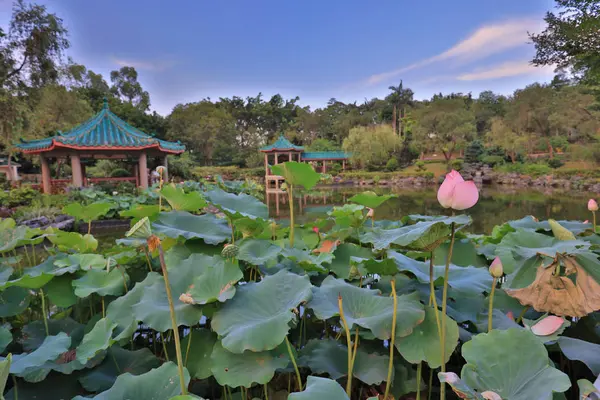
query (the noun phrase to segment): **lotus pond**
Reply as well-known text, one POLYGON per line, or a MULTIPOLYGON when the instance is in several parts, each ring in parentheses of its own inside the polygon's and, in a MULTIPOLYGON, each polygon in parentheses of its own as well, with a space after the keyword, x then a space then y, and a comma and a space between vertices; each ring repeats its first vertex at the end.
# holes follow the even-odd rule
MULTIPOLYGON (((398 196, 368 192, 356 193, 311 221, 299 219, 301 200, 321 178, 306 164, 291 162, 278 165, 276 173, 285 177, 289 223, 270 218, 268 205, 250 195, 216 187, 166 185, 156 191, 160 204, 135 205, 122 213, 132 218, 132 228, 110 246, 100 247, 93 234, 31 229, 7 219, 0 221, 0 351, 0 389, 6 399, 151 399, 312 399, 503 399, 507 400, 594 399, 599 394, 594 382, 600 371, 600 239, 593 224, 580 221, 593 218, 582 200, 565 211, 582 217, 566 221, 555 208, 538 215, 539 220, 525 214, 487 228, 484 209, 485 191, 474 208, 454 201, 454 213, 424 199, 419 213, 415 208, 403 215, 386 213, 398 196)), ((101 203, 71 206, 70 212, 86 223, 111 209, 101 203)))

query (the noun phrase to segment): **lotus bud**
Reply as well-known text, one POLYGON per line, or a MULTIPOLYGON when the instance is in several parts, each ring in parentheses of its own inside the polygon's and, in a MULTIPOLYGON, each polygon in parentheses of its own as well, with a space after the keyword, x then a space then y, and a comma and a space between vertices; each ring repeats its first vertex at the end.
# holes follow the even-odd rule
POLYGON ((451 208, 455 210, 464 210, 473 207, 477 202, 479 198, 479 193, 474 181, 465 181, 457 171, 453 170, 445 177, 444 181, 438 190, 437 197, 440 204, 445 208, 451 208))
POLYGON ((584 222, 583 220, 583 224, 589 224, 589 220, 585 220, 584 222))
POLYGON ((140 220, 132 227, 131 227, 129 231, 125 233, 125 236, 128 237, 142 238, 146 239, 152 235, 151 226, 150 222, 148 218, 149 217, 145 217, 140 220))
POLYGON ((368 210, 366 217, 366 218, 370 218, 373 219, 374 215, 374 210, 371 208, 367 208, 368 210))
POLYGON ((496 257, 493 261, 489 268, 489 271, 493 278, 501 278, 503 275, 503 266, 501 261, 499 257, 496 257))
POLYGON ((589 199, 588 204, 588 210, 593 212, 598 211, 599 207, 598 208, 598 203, 593 199, 589 199))
POLYGON ((512 311, 510 311, 506 314, 508 318, 514 321, 515 319, 514 315, 512 311))

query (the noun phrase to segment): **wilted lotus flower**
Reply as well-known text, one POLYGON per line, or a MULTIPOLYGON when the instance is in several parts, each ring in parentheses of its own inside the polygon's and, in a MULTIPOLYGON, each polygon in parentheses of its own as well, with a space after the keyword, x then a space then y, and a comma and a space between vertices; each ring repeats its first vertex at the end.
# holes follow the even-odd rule
POLYGON ((371 218, 371 220, 374 216, 374 209, 370 208, 367 207, 368 211, 366 215, 366 218, 371 218))
POLYGON ((496 257, 493 261, 489 268, 489 271, 493 278, 501 278, 503 275, 503 266, 501 261, 499 257, 496 257))
POLYGON ((531 331, 538 336, 547 336, 553 334, 561 328, 565 321, 563 318, 556 316, 548 316, 535 324, 531 327, 531 331))
POLYGON ((501 396, 494 392, 490 391, 485 391, 481 393, 482 397, 487 400, 502 400, 501 396))
POLYGON ((597 202, 593 199, 589 199, 588 204, 588 210, 593 212, 598 211, 599 207, 597 202))
POLYGON ((445 208, 451 208, 455 210, 464 210, 473 207, 477 202, 479 198, 478 189, 473 181, 465 181, 457 171, 453 170, 448 174, 447 174, 444 181, 438 191, 437 197, 440 204, 445 208))

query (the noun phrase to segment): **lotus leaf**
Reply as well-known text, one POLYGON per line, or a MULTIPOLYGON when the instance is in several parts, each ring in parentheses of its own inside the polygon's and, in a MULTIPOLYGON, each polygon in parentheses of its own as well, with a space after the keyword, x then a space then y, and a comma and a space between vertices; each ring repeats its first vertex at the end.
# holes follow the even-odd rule
POLYGON ((87 205, 83 205, 77 202, 73 202, 62 208, 63 213, 67 214, 72 216, 78 220, 82 220, 88 222, 96 220, 105 215, 110 211, 114 204, 103 202, 97 202, 87 205))
POLYGON ((21 225, 16 227, 11 227, 0 229, 0 254, 8 252, 14 250, 20 242, 26 238, 28 227, 21 225))
POLYGON ((462 378, 468 386, 481 392, 486 391, 492 391, 498 394, 502 399, 513 400, 550 399, 553 392, 564 392, 571 386, 568 376, 551 366, 547 351, 542 343, 529 330, 509 329, 507 330, 493 330, 489 333, 476 335, 462 347, 462 355, 468 363, 463 366, 461 374, 462 378))
POLYGON ((364 222, 365 218, 363 214, 364 206, 357 204, 346 204, 342 206, 335 206, 332 210, 328 212, 328 215, 334 218, 337 226, 340 227, 350 227, 357 228, 361 226, 364 222))
POLYGON ((194 329, 190 336, 189 334, 181 340, 181 344, 182 348, 187 349, 189 343, 189 353, 186 349, 186 355, 184 359, 184 363, 190 374, 193 379, 204 379, 212 376, 210 359, 213 349, 213 347, 217 340, 217 335, 207 329, 194 329), (189 342, 191 339, 191 345, 189 342))
MULTIPOLYGON (((61 319, 49 319, 47 322, 50 336, 56 335, 62 332, 66 333, 71 339, 71 349, 75 348, 81 341, 84 335, 84 330, 85 326, 70 318, 65 318, 61 319)), ((33 322, 32 322, 23 327, 22 334, 19 340, 23 347, 24 351, 31 352, 39 348, 47 337, 43 321, 38 320, 33 322)))
POLYGON ((132 218, 132 223, 136 224, 135 223, 146 217, 151 221, 155 220, 159 213, 158 206, 156 205, 145 205, 139 204, 126 211, 120 211, 119 214, 122 217, 128 218, 128 217, 132 218))
MULTIPOLYGON (((202 254, 193 254, 182 262, 178 268, 186 264, 195 264, 195 268, 202 265, 201 271, 193 279, 183 296, 188 304, 206 304, 214 302, 224 302, 234 296, 236 292, 236 283, 243 278, 243 274, 239 267, 229 262, 218 256, 209 257, 202 254)), ((174 271, 179 274, 179 269, 174 271)))
POLYGON ((311 286, 308 276, 301 276, 282 270, 274 275, 268 276, 258 283, 250 283, 238 287, 235 297, 224 304, 222 308, 215 313, 212 322, 212 329, 219 334, 224 348, 238 354, 248 350, 259 352, 273 349, 283 342, 290 328, 289 323, 297 317, 292 310, 297 308, 300 303, 310 300, 311 294, 311 286))
POLYGON ((101 296, 114 295, 120 295, 124 293, 129 280, 128 274, 117 268, 113 268, 110 272, 106 272, 106 270, 89 270, 80 278, 73 281, 72 283, 75 295, 81 298, 85 298, 94 293, 96 293, 101 296))
POLYGON ((577 360, 583 362, 592 372, 596 376, 600 375, 600 345, 584 341, 579 339, 562 336, 558 340, 558 344, 565 357, 571 360, 577 360))
POLYGON ((276 260, 278 255, 282 252, 281 247, 274 245, 269 240, 251 239, 244 239, 239 245, 239 250, 237 258, 240 260, 248 262, 254 265, 262 265, 272 260, 276 260))
MULTIPOLYGON (((38 371, 46 362, 55 360, 55 359, 68 350, 71 343, 71 339, 64 331, 55 336, 49 336, 45 338, 41 346, 32 352, 23 354, 13 355, 10 370, 11 373, 21 377, 38 371)), ((38 381, 43 379, 49 371, 46 371, 44 376, 39 379, 38 381)))
POLYGON ((370 208, 375 209, 391 198, 396 197, 395 195, 378 195, 374 192, 370 191, 366 191, 355 195, 348 200, 370 208))
MULTIPOLYGON (((308 366, 314 374, 319 374, 326 373, 333 379, 337 380, 347 375, 348 371, 347 346, 335 340, 331 339, 320 340, 314 339, 308 342, 306 346, 302 349, 298 364, 308 366)), ((365 383, 369 385, 375 384, 379 384, 387 379, 387 375, 389 360, 389 355, 381 355, 374 353, 370 353, 358 347, 353 370, 353 376, 365 383)))
POLYGON ((598 400, 600 397, 600 390, 591 382, 585 379, 581 379, 577 381, 581 400, 598 400))
POLYGON ((334 380, 319 377, 309 376, 308 375, 306 388, 303 392, 295 393, 291 393, 288 398, 288 400, 314 400, 318 399, 337 400, 349 400, 349 398, 342 387, 334 380))
POLYGON ((5 399, 34 400, 60 400, 71 399, 75 396, 81 393, 81 387, 76 379, 71 375, 65 375, 58 373, 50 373, 44 380, 38 383, 30 383, 22 381, 18 381, 18 389, 16 392, 14 386, 5 395, 5 399))
POLYGON ((112 333, 117 324, 106 318, 98 320, 91 331, 84 336, 76 351, 76 360, 81 363, 84 364, 96 355, 99 351, 107 349, 112 343, 112 333))
POLYGON ((219 219, 212 214, 206 214, 198 216, 185 212, 176 211, 178 212, 161 213, 152 226, 155 233, 161 233, 169 237, 176 239, 180 237, 187 239, 202 239, 208 244, 216 245, 225 241, 230 238, 231 232, 227 222, 223 219, 219 219))
POLYGON ((226 385, 232 387, 251 387, 253 383, 264 384, 268 383, 273 377, 276 370, 286 368, 290 362, 285 347, 279 351, 279 349, 260 352, 246 351, 240 354, 231 353, 222 346, 221 342, 216 342, 213 349, 211 357, 211 371, 217 381, 221 385, 226 385))
POLYGON ((80 377, 79 381, 86 390, 92 392, 100 392, 108 389, 113 385, 120 374, 126 372, 135 375, 141 375, 159 366, 160 362, 149 349, 145 348, 134 351, 130 351, 123 349, 117 345, 113 345, 108 350, 108 355, 100 365, 93 369, 85 371, 80 377))
MULTIPOLYGON (((9 344, 13 341, 13 337, 10 329, 10 325, 8 324, 4 324, 6 325, 0 326, 0 353, 4 352, 4 351, 9 344)), ((0 393, 2 393, 1 390, 0 393)))
POLYGON ((29 291, 27 289, 19 287, 10 287, 0 293, 0 317, 10 317, 21 313, 26 310, 29 305, 31 298, 29 291))
POLYGON ((66 232, 56 229, 49 228, 50 233, 48 239, 62 251, 85 253, 92 252, 96 250, 98 246, 98 242, 91 234, 82 235, 76 232, 66 232))
MULTIPOLYGON (((519 220, 509 221, 507 224, 515 229, 521 229, 531 231, 549 231, 553 230, 549 221, 538 221, 531 216, 527 216, 519 220)), ((579 221, 567 221, 561 220, 556 222, 566 229, 577 235, 587 230, 592 228, 592 224, 579 221)))
POLYGON ((337 247, 333 253, 334 257, 329 267, 331 271, 335 273, 339 278, 346 279, 359 279, 362 274, 356 273, 357 271, 352 272, 351 258, 366 259, 373 257, 373 254, 371 250, 354 244, 346 243, 342 243, 337 247))
MULTIPOLYGON (((371 331, 378 338, 384 340, 391 338, 393 306, 393 298, 381 296, 380 291, 360 288, 347 283, 345 281, 328 276, 322 283, 320 287, 313 287, 313 298, 306 306, 312 309, 319 319, 328 319, 339 315, 338 296, 342 296, 344 315, 351 330, 355 324, 371 331)), ((398 297, 396 334, 397 338, 409 335, 417 325, 424 321, 425 314, 417 293, 398 297)))
POLYGON ((243 193, 239 194, 229 193, 219 189, 209 191, 205 194, 208 201, 212 204, 217 207, 230 217, 243 217, 267 219, 269 215, 267 206, 254 197, 243 193))
MULTIPOLYGON (((97 400, 137 399, 152 400, 165 400, 180 394, 181 389, 179 383, 177 365, 172 362, 168 362, 157 368, 153 369, 141 375, 134 375, 130 373, 126 373, 119 375, 114 384, 110 389, 90 398, 97 400)), ((184 368, 185 376, 185 382, 189 384, 190 376, 184 368)), ((84 400, 88 399, 87 397, 77 396, 72 400, 84 400)))
MULTIPOLYGON (((430 307, 425 307, 425 318, 423 322, 415 327, 413 332, 409 335, 398 339, 396 342, 396 347, 402 356, 412 364, 416 364, 422 361, 426 361, 432 370, 441 366, 440 345, 440 340, 436 320, 435 312, 438 312, 440 322, 444 316, 441 312, 430 307)), ((448 362, 454 350, 458 344, 459 334, 457 322, 446 316, 446 358, 444 362, 448 362)))
POLYGON ((207 203, 199 192, 195 191, 187 193, 180 186, 179 188, 174 184, 164 185, 160 193, 167 201, 173 210, 180 211, 196 212, 207 205, 207 203))
POLYGON ((71 276, 65 275, 56 277, 49 282, 45 287, 46 294, 52 303, 58 307, 67 308, 77 303, 78 298, 75 294, 72 284, 73 280, 71 276))
POLYGON ((321 253, 317 255, 310 254, 306 251, 296 248, 285 247, 282 252, 283 256, 297 263, 302 268, 307 271, 327 272, 326 266, 323 266, 324 263, 331 263, 334 257, 332 253, 321 253))
POLYGON ((308 190, 312 189, 319 181, 321 177, 309 164, 291 161, 280 164, 271 166, 271 170, 274 175, 278 175, 283 177, 288 185, 301 186, 308 190))
POLYGON ((447 373, 439 372, 438 377, 441 383, 446 383, 451 386, 452 390, 456 393, 459 398, 469 400, 486 400, 483 396, 475 391, 463 382, 456 374, 451 372, 447 373))

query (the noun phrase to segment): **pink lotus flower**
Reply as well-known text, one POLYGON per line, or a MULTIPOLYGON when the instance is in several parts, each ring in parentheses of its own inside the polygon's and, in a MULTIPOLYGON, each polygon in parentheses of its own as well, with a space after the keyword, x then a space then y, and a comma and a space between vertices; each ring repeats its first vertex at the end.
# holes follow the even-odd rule
POLYGON ((493 278, 501 278, 503 275, 503 266, 501 261, 499 257, 496 257, 491 264, 489 268, 489 271, 493 278))
POLYGON ((313 226, 313 229, 312 227, 313 232, 317 233, 318 235, 319 231, 319 228, 317 226, 313 226))
POLYGON ((473 207, 477 202, 479 198, 478 189, 473 181, 465 181, 457 171, 453 170, 447 174, 444 181, 438 191, 437 197, 440 204, 445 208, 451 208, 455 210, 464 210, 473 207))
POLYGON ((531 327, 531 331, 538 336, 547 336, 552 334, 559 330, 562 326, 565 321, 563 318, 555 316, 548 316, 537 323, 531 327))
POLYGON ((599 208, 598 204, 594 199, 590 199, 588 202, 588 210, 593 212, 598 211, 599 208))

